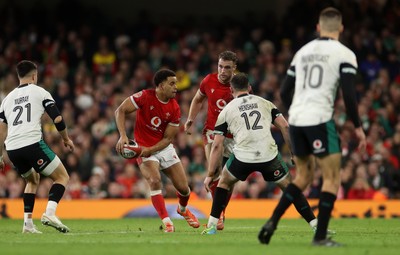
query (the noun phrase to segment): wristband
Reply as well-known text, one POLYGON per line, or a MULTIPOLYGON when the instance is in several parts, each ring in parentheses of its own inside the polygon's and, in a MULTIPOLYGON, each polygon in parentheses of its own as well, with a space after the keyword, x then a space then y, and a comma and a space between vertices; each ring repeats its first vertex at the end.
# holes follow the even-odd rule
POLYGON ((57 130, 60 131, 64 131, 62 130, 66 129, 66 126, 64 121, 62 120, 61 122, 55 123, 54 123, 57 130))

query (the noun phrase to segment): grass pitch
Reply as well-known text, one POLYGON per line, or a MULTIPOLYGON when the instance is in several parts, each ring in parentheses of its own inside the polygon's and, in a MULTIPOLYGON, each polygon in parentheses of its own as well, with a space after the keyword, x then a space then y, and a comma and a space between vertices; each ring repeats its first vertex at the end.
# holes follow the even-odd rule
MULTIPOLYGON (((0 254, 5 255, 19 254, 24 255, 41 255, 54 254, 67 255, 73 254, 86 255, 118 254, 163 255, 181 255, 243 254, 247 255, 258 254, 289 254, 303 255, 321 254, 326 255, 385 254, 399 254, 400 248, 400 219, 332 219, 329 228, 336 230, 335 240, 344 244, 346 246, 332 248, 311 246, 313 233, 308 225, 301 219, 281 221, 271 241, 268 246, 259 244, 257 237, 258 232, 265 220, 239 220, 227 219, 224 230, 215 235, 204 236, 200 235, 203 227, 196 229, 190 228, 184 220, 173 220, 176 228, 176 233, 164 233, 159 228, 162 222, 158 219, 149 218, 143 219, 136 218, 134 219, 106 220, 62 220, 65 224, 71 228, 71 232, 66 234, 60 233, 50 227, 41 226, 39 220, 35 220, 38 229, 44 233, 41 235, 21 234, 23 220, 0 219, 0 254)), ((202 219, 201 223, 206 223, 206 219, 202 219)))

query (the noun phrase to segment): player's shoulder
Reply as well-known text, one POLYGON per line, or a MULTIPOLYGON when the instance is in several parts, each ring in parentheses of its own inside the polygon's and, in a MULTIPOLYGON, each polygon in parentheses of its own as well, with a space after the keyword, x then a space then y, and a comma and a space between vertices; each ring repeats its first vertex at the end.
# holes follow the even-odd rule
POLYGON ((353 51, 341 42, 340 41, 331 39, 326 42, 329 44, 329 47, 326 47, 327 53, 332 55, 335 56, 350 56, 355 55, 353 51))
POLYGON ((212 83, 216 81, 218 81, 217 73, 211 73, 207 75, 203 78, 202 83, 204 84, 208 84, 212 83))
POLYGON ((178 100, 175 98, 170 98, 168 102, 171 104, 176 105, 180 106, 179 105, 178 100))
POLYGON ((340 47, 342 51, 344 56, 347 57, 347 56, 351 57, 355 57, 355 53, 349 48, 345 45, 340 42, 337 43, 339 43, 339 47, 340 47))
POLYGON ((144 98, 151 97, 155 97, 155 90, 151 89, 146 89, 139 91, 133 94, 132 96, 134 99, 138 99, 144 97, 144 98))
POLYGON ((33 84, 29 84, 27 88, 29 92, 27 92, 31 95, 41 95, 41 96, 45 95, 49 95, 51 93, 49 92, 44 88, 38 85, 33 84))
POLYGON ((270 101, 258 95, 252 94, 250 94, 246 96, 246 99, 250 102, 270 102, 270 101))
POLYGON ((276 108, 275 104, 271 101, 267 99, 257 95, 249 95, 249 101, 252 102, 260 104, 260 107, 275 108, 276 108))
POLYGON ((349 48, 345 45, 339 41, 335 40, 332 40, 332 47, 328 47, 328 52, 333 59, 337 61, 338 64, 348 63, 356 67, 357 67, 357 59, 355 53, 349 48))
POLYGON ((329 40, 328 43, 330 44, 328 48, 327 47, 328 52, 332 52, 332 54, 337 54, 338 51, 347 54, 354 54, 353 51, 341 42, 337 40, 329 40))

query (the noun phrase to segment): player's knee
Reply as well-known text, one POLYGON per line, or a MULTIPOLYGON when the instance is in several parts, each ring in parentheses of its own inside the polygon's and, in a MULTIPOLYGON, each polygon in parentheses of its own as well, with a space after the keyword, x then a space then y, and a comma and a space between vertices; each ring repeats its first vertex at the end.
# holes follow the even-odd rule
POLYGON ((69 180, 69 176, 67 172, 63 166, 61 165, 55 169, 53 173, 49 176, 55 183, 59 183, 65 186, 68 184, 69 180))
POLYGON ((333 193, 336 193, 338 191, 340 184, 340 180, 332 179, 326 179, 326 177, 323 181, 323 189, 329 191, 333 193))
POLYGON ((191 191, 189 187, 187 186, 188 187, 176 188, 178 193, 182 196, 185 197, 189 196, 191 191))
POLYGON ((152 189, 152 190, 157 189, 161 189, 161 179, 156 177, 151 177, 147 179, 147 181, 149 185, 152 189))
POLYGON ((293 182, 299 189, 304 190, 305 190, 307 186, 311 183, 312 179, 313 178, 309 178, 305 176, 305 177, 296 176, 296 177, 293 181, 293 182))

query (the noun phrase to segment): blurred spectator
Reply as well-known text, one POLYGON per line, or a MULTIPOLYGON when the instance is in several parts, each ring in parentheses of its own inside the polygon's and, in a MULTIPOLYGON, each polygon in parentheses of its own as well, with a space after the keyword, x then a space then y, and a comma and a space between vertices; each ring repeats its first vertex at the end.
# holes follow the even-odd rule
POLYGON ((372 199, 374 195, 374 191, 375 192, 365 179, 359 177, 357 178, 356 178, 353 184, 349 190, 347 195, 347 199, 372 199))

